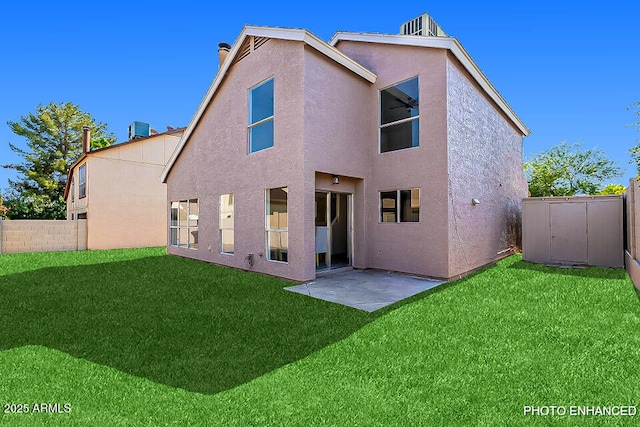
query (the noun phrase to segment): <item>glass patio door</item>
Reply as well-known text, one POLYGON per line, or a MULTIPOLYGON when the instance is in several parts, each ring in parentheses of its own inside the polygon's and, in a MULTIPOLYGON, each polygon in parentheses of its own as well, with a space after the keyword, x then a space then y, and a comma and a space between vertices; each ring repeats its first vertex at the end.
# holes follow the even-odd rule
POLYGON ((315 246, 316 270, 323 270, 352 266, 352 194, 325 192, 316 192, 315 197, 315 246))

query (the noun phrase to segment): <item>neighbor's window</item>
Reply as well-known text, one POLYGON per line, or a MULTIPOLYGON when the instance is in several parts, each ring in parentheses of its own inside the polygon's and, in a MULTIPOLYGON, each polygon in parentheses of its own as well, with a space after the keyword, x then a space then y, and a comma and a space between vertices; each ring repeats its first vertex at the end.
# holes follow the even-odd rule
POLYGON ((380 91, 380 144, 379 148, 381 153, 419 146, 419 91, 418 76, 380 91))
POLYGON ((170 245, 173 246, 194 249, 198 249, 198 234, 199 204, 198 199, 171 201, 170 218, 170 245))
POLYGON ((266 235, 268 259, 274 261, 288 262, 288 222, 287 205, 288 187, 270 189, 266 191, 266 235))
POLYGON ((79 178, 79 198, 87 197, 86 196, 86 163, 81 166, 80 167, 78 171, 79 178))
POLYGON ((220 205, 219 203, 220 220, 219 227, 220 231, 221 253, 230 254, 234 254, 234 197, 233 193, 229 193, 220 195, 220 205))
POLYGON ((272 78, 250 89, 249 94, 249 152, 252 153, 274 146, 274 80, 272 78))
POLYGON ((420 200, 420 190, 417 188, 411 189, 387 191, 380 192, 380 222, 419 222, 420 200))
POLYGON ((73 203, 75 202, 74 183, 75 179, 72 179, 70 187, 71 198, 71 202, 73 203))

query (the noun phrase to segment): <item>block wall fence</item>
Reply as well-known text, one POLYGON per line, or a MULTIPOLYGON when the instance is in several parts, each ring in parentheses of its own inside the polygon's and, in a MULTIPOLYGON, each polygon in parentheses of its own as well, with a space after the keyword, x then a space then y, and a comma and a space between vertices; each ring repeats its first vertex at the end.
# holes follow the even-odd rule
POLYGON ((28 252, 39 252, 81 250, 87 250, 87 220, 0 220, 0 254, 4 254, 28 252))

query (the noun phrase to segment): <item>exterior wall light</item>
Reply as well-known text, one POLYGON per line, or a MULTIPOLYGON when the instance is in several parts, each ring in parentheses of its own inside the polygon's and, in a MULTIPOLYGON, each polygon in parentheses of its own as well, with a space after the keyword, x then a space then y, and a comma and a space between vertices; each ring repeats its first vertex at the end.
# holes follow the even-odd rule
POLYGON ((480 201, 479 200, 474 198, 473 200, 472 198, 472 205, 474 206, 480 204, 480 201))
POLYGON ((333 175, 333 179, 332 184, 335 185, 339 184, 339 177, 337 175, 333 175))

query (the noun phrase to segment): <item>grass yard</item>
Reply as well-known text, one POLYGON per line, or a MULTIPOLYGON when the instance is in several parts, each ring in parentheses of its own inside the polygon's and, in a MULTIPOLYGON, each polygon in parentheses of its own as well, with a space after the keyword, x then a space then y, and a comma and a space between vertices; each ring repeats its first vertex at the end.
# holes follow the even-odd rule
POLYGON ((0 414, 0 425, 379 425, 625 425, 638 419, 615 417, 535 417, 522 415, 524 405, 640 405, 640 300, 624 271, 601 269, 567 270, 528 264, 515 255, 470 277, 436 288, 376 313, 371 314, 281 290, 288 282, 165 255, 163 248, 135 250, 95 251, 0 256, 0 404, 70 403, 71 413, 0 414))

